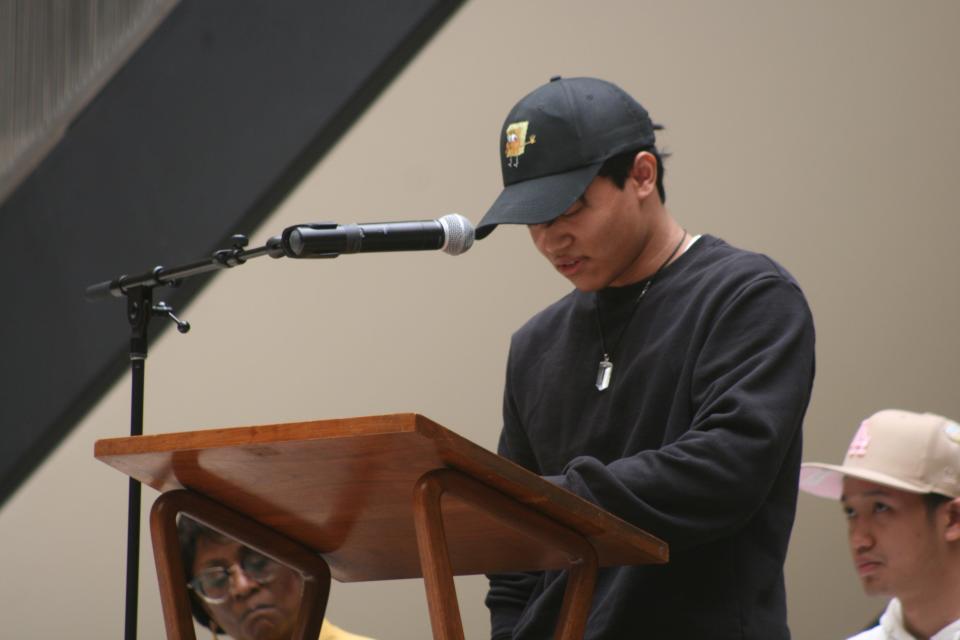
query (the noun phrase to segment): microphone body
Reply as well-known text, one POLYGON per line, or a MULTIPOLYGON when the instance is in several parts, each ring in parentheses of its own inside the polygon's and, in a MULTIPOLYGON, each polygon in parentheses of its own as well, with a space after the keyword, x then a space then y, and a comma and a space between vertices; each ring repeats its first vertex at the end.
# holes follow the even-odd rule
POLYGON ((474 238, 474 230, 470 221, 458 214, 449 214, 436 220, 338 225, 334 223, 322 223, 299 225, 287 228, 279 238, 285 256, 297 258, 327 258, 346 253, 434 250, 440 249, 452 255, 458 255, 471 248, 474 238))

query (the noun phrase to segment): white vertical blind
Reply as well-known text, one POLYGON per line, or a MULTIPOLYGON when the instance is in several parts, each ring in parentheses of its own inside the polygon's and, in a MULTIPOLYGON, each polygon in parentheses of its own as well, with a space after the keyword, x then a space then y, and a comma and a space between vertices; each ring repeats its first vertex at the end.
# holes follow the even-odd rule
POLYGON ((88 103, 176 4, 178 0, 0 0, 0 203, 4 200, 56 143, 77 113, 88 103))

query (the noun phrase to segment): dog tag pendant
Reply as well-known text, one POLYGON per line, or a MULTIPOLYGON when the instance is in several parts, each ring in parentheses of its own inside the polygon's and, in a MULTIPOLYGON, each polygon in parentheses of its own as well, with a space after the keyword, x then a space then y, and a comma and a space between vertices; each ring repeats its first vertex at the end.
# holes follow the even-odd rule
POLYGON ((611 380, 613 365, 608 356, 604 354, 603 358, 599 364, 596 380, 596 387, 599 391, 603 391, 609 387, 611 380))

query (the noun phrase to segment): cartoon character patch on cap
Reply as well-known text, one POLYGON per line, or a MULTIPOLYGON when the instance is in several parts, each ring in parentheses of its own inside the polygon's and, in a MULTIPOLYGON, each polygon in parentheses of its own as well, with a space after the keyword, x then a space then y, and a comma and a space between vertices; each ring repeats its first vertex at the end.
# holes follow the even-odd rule
POLYGON ((847 453, 847 457, 856 456, 862 456, 866 455, 870 440, 870 436, 868 428, 869 422, 865 419, 860 425, 856 433, 849 446, 847 453))
POLYGON ((536 135, 531 135, 527 140, 527 131, 529 124, 528 120, 519 122, 511 123, 507 128, 505 133, 506 137, 505 152, 508 167, 518 167, 519 163, 519 157, 525 152, 525 145, 536 144, 536 135))

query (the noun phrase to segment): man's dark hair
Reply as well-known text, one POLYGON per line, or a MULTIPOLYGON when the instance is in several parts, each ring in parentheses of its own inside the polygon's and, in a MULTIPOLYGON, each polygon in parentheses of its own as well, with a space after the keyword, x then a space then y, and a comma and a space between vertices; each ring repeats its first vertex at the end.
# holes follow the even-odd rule
POLYGON ((954 499, 954 498, 943 494, 935 493, 926 493, 922 495, 928 514, 932 517, 936 510, 939 506, 954 499))
POLYGON ((623 189, 628 175, 637 154, 645 151, 650 153, 655 157, 657 170, 656 187, 662 203, 667 202, 663 183, 665 171, 663 161, 669 154, 663 154, 654 147, 643 147, 613 156, 606 160, 599 170, 598 175, 608 177, 616 184, 619 189, 623 189))
MULTIPOLYGON (((187 516, 180 515, 177 520, 178 535, 181 553, 181 557, 184 573, 188 582, 193 579, 193 566, 195 561, 197 545, 200 538, 205 538, 212 541, 219 542, 226 541, 228 537, 206 526, 187 516)), ((199 597, 190 589, 189 596, 192 613, 197 622, 206 627, 210 628, 210 618, 200 601, 199 597)))

